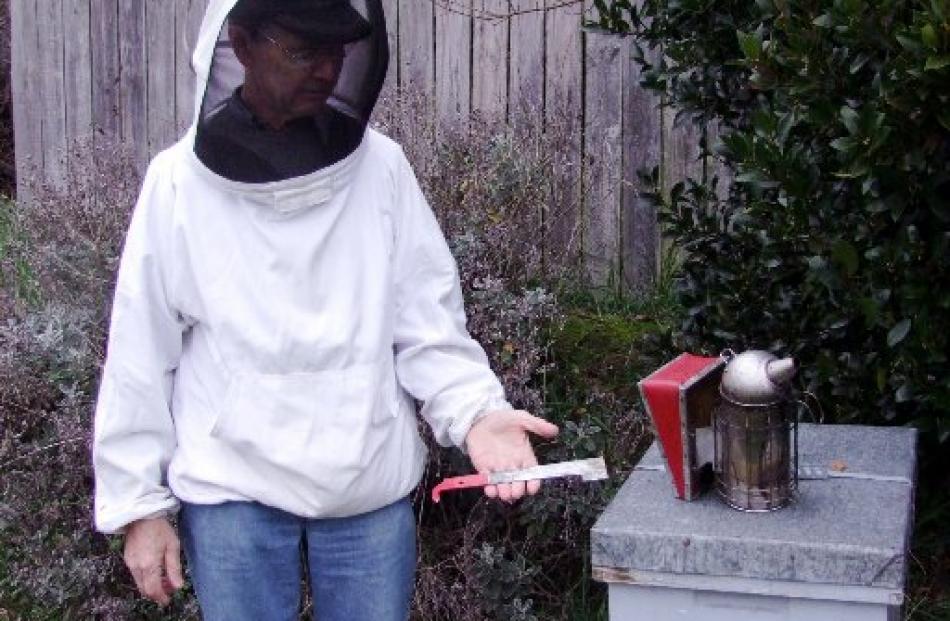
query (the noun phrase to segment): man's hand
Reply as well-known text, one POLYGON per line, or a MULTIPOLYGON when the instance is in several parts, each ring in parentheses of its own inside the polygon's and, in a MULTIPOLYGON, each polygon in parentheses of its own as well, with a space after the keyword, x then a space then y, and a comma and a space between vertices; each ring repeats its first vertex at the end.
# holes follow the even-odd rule
POLYGON ((173 593, 184 585, 180 557, 180 545, 178 537, 168 520, 164 518, 138 520, 131 523, 126 530, 124 553, 124 560, 131 572, 141 594, 163 606, 168 604, 173 593))
MULTIPOLYGON (((529 440, 529 432, 549 439, 557 435, 558 427, 551 423, 522 411, 514 410, 502 410, 489 413, 474 424, 466 437, 466 444, 470 458, 476 470, 481 473, 487 473, 525 468, 537 465, 537 461, 529 440)), ((506 484, 485 486, 485 494, 489 497, 497 497, 506 502, 515 502, 527 493, 536 494, 540 488, 540 481, 531 481, 506 484)))

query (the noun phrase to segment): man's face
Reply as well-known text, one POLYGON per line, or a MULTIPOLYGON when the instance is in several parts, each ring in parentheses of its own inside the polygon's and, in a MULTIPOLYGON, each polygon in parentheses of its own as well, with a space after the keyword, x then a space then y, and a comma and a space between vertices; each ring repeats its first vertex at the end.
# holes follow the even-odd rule
POLYGON ((320 111, 333 91, 342 67, 345 50, 344 44, 316 44, 275 26, 267 26, 253 36, 242 29, 232 33, 232 42, 246 72, 244 96, 252 105, 253 112, 267 122, 280 125, 287 121, 313 115, 320 111))

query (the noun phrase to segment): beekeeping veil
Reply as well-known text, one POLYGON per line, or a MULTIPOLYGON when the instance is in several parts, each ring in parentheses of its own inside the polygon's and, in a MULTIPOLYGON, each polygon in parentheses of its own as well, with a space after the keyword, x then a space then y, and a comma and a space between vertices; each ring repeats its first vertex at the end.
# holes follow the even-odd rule
POLYGON ((388 64, 388 45, 383 11, 379 0, 212 0, 204 19, 193 61, 198 77, 199 98, 195 128, 195 153, 208 169, 229 180, 250 183, 276 182, 309 174, 345 159, 359 146, 383 82, 388 64), (287 106, 286 123, 269 124, 266 112, 249 94, 265 92, 296 104, 287 106), (336 81, 326 79, 324 60, 334 57, 336 81), (247 48, 257 50, 252 63, 248 60, 247 48))

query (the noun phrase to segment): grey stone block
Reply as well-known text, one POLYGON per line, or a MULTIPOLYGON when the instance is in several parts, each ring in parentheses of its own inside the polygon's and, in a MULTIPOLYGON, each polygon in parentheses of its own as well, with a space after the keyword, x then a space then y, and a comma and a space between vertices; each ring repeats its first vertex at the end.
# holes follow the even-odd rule
POLYGON ((801 481, 796 499, 787 507, 771 513, 743 513, 727 507, 711 492, 693 503, 676 499, 667 471, 659 468, 663 463, 656 445, 652 447, 592 529, 592 563, 594 567, 697 575, 722 576, 903 589, 912 518, 916 449, 916 430, 904 428, 883 428, 805 424, 799 427, 799 462, 823 468, 844 467, 834 478, 801 481))

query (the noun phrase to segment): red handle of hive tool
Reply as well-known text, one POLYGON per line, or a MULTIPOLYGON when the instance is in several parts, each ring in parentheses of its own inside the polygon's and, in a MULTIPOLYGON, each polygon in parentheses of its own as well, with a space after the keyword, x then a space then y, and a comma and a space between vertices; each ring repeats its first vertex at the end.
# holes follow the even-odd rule
POLYGON ((440 501, 441 492, 476 487, 483 487, 489 484, 488 474, 476 474, 463 476, 453 477, 445 479, 436 485, 432 490, 432 500, 437 503, 440 501))

